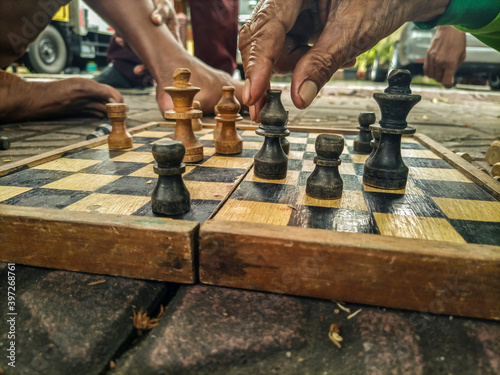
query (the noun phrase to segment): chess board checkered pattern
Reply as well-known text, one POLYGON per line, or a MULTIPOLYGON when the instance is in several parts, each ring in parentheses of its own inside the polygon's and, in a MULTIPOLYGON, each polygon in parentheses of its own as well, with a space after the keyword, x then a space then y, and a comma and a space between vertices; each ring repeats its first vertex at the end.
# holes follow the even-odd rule
MULTIPOLYGON (((342 199, 332 200, 319 200, 306 196, 305 189, 307 178, 314 169, 315 143, 316 133, 293 132, 288 139, 291 143, 287 179, 273 181, 259 179, 250 171, 238 188, 215 216, 215 220, 241 221, 313 228, 350 232, 379 234, 399 237, 437 240, 460 243, 500 244, 500 202, 453 167, 413 138, 403 138, 402 156, 410 171, 409 181, 405 190, 383 190, 369 187, 362 183, 363 168, 367 155, 353 150, 354 135, 345 135, 345 147, 341 157, 340 171, 344 184, 342 199)), ((244 131, 243 136, 250 133, 244 131)))
MULTIPOLYGON (((152 146, 157 140, 170 139, 174 132, 173 127, 156 127, 134 135, 134 145, 132 150, 109 150, 107 143, 96 147, 66 154, 55 160, 0 178, 0 204, 63 209, 67 211, 80 211, 128 215, 155 216, 151 209, 151 194, 156 184, 157 176, 153 171, 154 159, 152 153, 152 146)), ((203 222, 208 219, 252 165, 254 156, 260 145, 254 142, 248 142, 243 152, 235 156, 216 155, 212 129, 203 129, 195 134, 204 145, 204 160, 194 164, 187 164, 184 181, 190 192, 191 200, 191 211, 173 218, 203 222)))
MULTIPOLYGON (((261 146, 262 139, 252 130, 239 131, 244 140, 244 150, 242 154, 226 156, 215 154, 212 129, 204 129, 196 134, 204 145, 205 160, 187 166, 184 180, 192 197, 192 211, 174 218, 203 222, 219 209, 214 219, 317 228, 349 232, 372 233, 400 237, 498 245, 500 241, 500 202, 445 161, 412 138, 403 138, 402 149, 403 159, 411 170, 407 188, 403 191, 386 191, 362 185, 363 166, 367 155, 353 151, 353 135, 345 135, 346 145, 341 160, 340 172, 344 182, 343 197, 337 200, 319 200, 308 197, 305 193, 306 180, 314 168, 314 144, 317 133, 293 132, 288 139, 291 143, 287 178, 283 180, 267 181, 256 178, 251 169, 254 155, 261 146)), ((130 215, 152 216, 150 196, 157 180, 153 170, 154 160, 151 151, 153 142, 173 136, 173 129, 169 127, 157 127, 135 134, 133 150, 109 151, 107 144, 63 155, 62 157, 0 178, 0 204, 53 208, 69 211, 81 211, 130 215)))

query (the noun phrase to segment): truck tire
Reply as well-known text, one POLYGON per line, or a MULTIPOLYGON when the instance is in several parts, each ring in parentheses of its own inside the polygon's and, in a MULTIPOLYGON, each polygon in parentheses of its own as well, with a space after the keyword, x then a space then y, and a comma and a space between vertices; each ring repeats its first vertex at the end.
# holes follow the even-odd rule
POLYGON ((493 73, 489 75, 489 80, 488 78, 489 84, 489 85, 492 91, 499 91, 500 89, 500 73, 493 73))
POLYGON ((370 79, 375 82, 384 82, 387 76, 387 69, 384 68, 380 65, 379 56, 377 55, 372 65, 370 73, 370 79))
POLYGON ((26 63, 31 71, 38 73, 58 74, 65 69, 67 60, 67 48, 64 40, 57 28, 49 24, 47 27, 30 46, 27 55, 26 63))

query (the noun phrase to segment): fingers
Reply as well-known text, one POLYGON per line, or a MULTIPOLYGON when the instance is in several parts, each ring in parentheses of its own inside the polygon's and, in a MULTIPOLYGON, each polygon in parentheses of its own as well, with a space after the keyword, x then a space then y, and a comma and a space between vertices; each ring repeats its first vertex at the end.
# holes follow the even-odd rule
POLYGON ((162 25, 165 21, 165 20, 162 13, 163 13, 163 7, 168 6, 164 1, 158 0, 153 0, 154 8, 154 9, 151 15, 151 19, 153 23, 154 24, 158 26, 162 25))
POLYGON ((143 64, 135 66, 133 70, 134 74, 138 75, 142 75, 148 73, 148 68, 143 64))
POLYGON ((109 102, 112 103, 123 103, 123 96, 119 91, 112 87, 108 85, 96 83, 97 87, 92 87, 96 91, 92 94, 96 99, 100 98, 103 103, 109 102))
POLYGON ((117 35, 116 34, 115 39, 116 43, 122 47, 125 47, 126 45, 126 44, 125 40, 121 37, 117 35))
POLYGON ((429 77, 441 82, 444 86, 448 88, 452 87, 454 80, 454 75, 464 60, 465 59, 466 41, 465 33, 457 30, 450 26, 439 26, 436 31, 435 35, 427 52, 424 64, 424 74, 429 77))
POLYGON ((292 101, 298 108, 303 109, 309 106, 319 91, 331 78, 339 68, 353 66, 358 55, 372 47, 381 39, 398 27, 397 23, 389 25, 377 25, 376 12, 368 9, 360 3, 351 1, 332 2, 324 28, 315 44, 311 48, 300 60, 297 64, 292 77, 291 92, 292 101), (349 17, 344 16, 349 13, 349 17))
POLYGON ((450 88, 453 86, 456 69, 457 68, 454 67, 446 69, 443 72, 442 79, 442 83, 446 88, 450 88))
POLYGON ((356 58, 355 58, 342 65, 341 69, 348 69, 354 67, 356 63, 356 58))
POLYGON ((107 116, 107 112, 105 103, 93 102, 86 104, 82 109, 82 113, 83 112, 90 114, 94 117, 103 117, 107 116))
POLYGON ((240 32, 240 41, 239 45, 241 52, 247 78, 243 95, 243 99, 244 103, 250 106, 256 104, 259 99, 268 87, 273 67, 282 52, 285 42, 285 38, 287 31, 291 29, 301 10, 302 1, 296 0, 291 1, 279 0, 270 1, 266 0, 259 3, 259 7, 253 15, 251 20, 245 24, 240 32))

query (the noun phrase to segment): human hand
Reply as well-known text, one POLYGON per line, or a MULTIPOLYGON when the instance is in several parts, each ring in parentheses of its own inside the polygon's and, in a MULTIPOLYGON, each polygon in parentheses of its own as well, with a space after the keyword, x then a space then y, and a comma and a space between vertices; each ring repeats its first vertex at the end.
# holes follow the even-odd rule
POLYGON ((271 72, 284 73, 293 72, 291 87, 291 98, 296 107, 303 109, 309 106, 319 91, 338 69, 354 65, 356 57, 396 30, 407 21, 426 21, 444 13, 450 0, 260 0, 251 18, 241 29, 239 46, 247 79, 243 95, 244 104, 255 106, 251 113, 253 118, 258 120, 257 115, 265 102, 265 91, 269 86, 271 72))
MULTIPOLYGON (((151 20, 154 25, 159 26, 165 24, 176 40, 180 42, 180 37, 179 24, 177 20, 176 15, 175 9, 171 0, 152 0, 154 5, 154 9, 151 15, 151 20)), ((126 43, 124 39, 118 35, 116 35, 116 41, 120 46, 125 47, 126 43)))
POLYGON ((151 16, 152 21, 155 25, 159 26, 165 24, 173 35, 176 40, 180 41, 179 25, 177 20, 176 15, 175 9, 172 0, 153 0, 155 8, 151 16))
POLYGON ((439 26, 429 47, 426 54, 426 58, 423 66, 425 75, 440 82, 447 88, 451 88, 453 84, 455 73, 465 59, 466 55, 466 36, 464 32, 458 30, 451 26, 439 26))

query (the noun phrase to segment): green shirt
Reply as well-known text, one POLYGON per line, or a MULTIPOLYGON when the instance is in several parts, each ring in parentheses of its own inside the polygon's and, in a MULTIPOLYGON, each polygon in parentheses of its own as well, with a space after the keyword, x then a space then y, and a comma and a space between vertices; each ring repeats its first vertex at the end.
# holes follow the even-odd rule
POLYGON ((451 0, 445 13, 442 15, 428 22, 416 22, 416 25, 421 28, 428 29, 441 25, 452 25, 459 30, 470 33, 483 42, 496 50, 500 51, 500 0, 451 0))

